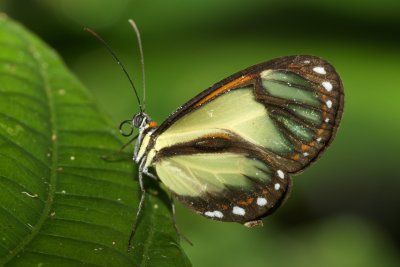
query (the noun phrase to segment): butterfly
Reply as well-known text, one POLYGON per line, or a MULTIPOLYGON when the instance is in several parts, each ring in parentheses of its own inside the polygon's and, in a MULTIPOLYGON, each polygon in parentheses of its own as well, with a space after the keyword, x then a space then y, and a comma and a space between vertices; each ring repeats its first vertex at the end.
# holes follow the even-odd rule
MULTIPOLYGON (((272 213, 288 198, 292 185, 292 176, 301 172, 320 157, 333 140, 339 126, 344 106, 344 94, 342 81, 333 66, 319 57, 306 55, 297 55, 278 58, 249 67, 215 84, 199 94, 177 109, 159 127, 143 109, 127 122, 139 130, 134 151, 134 160, 138 165, 139 181, 142 192, 137 218, 144 202, 145 190, 143 183, 144 175, 160 180, 176 199, 195 212, 209 219, 228 222, 235 222, 250 226, 262 224, 260 219, 272 213)), ((136 219, 130 240, 136 229, 136 219)))
POLYGON ((132 121, 139 131, 134 157, 139 167, 139 173, 152 176, 148 169, 153 169, 157 177, 172 193, 175 198, 195 212, 210 219, 251 225, 276 210, 288 196, 292 185, 291 176, 300 172, 317 160, 332 141, 338 128, 343 110, 344 100, 343 86, 340 78, 331 64, 315 56, 298 55, 278 58, 245 69, 219 82, 197 95, 175 111, 159 126, 145 113, 137 113, 132 121))

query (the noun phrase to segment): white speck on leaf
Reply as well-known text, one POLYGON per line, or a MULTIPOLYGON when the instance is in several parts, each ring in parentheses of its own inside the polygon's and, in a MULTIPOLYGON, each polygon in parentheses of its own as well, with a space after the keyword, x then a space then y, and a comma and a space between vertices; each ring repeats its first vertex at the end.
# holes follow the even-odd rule
POLYGON ((7 129, 7 133, 12 136, 16 136, 22 133, 24 130, 20 125, 16 125, 15 128, 9 127, 7 129))
POLYGON ((65 89, 59 89, 58 92, 58 94, 62 96, 65 95, 66 92, 65 89))
POLYGON ((38 194, 34 193, 36 194, 31 194, 27 192, 24 191, 20 193, 27 195, 29 197, 33 198, 37 198, 38 196, 38 194))

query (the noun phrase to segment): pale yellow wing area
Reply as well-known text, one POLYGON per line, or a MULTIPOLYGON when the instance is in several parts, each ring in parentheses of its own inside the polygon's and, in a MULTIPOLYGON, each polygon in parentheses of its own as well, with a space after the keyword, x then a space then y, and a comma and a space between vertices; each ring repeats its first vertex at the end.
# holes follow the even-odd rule
POLYGON ((155 165, 156 172, 162 183, 176 194, 183 196, 197 197, 208 194, 212 195, 230 188, 245 190, 251 190, 254 182, 258 181, 263 184, 268 183, 271 179, 269 167, 258 160, 249 158, 243 155, 234 153, 209 153, 203 154, 182 155, 163 158, 155 165))
POLYGON ((291 145, 277 128, 269 116, 268 112, 264 105, 256 101, 253 92, 254 88, 250 87, 231 91, 220 96, 185 115, 173 124, 156 139, 155 149, 158 151, 163 148, 190 141, 209 134, 222 133, 227 130, 236 134, 250 143, 264 147, 273 151, 285 153, 291 151, 291 145))

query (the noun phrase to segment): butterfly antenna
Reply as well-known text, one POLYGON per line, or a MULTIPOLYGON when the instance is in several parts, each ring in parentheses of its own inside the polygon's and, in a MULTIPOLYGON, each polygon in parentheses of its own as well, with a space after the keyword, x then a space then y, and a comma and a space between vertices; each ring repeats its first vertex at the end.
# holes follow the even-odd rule
POLYGON ((137 26, 137 25, 134 20, 130 19, 128 21, 132 27, 135 32, 138 44, 140 54, 141 64, 142 79, 143 95, 143 109, 145 112, 146 98, 146 89, 145 84, 146 86, 145 80, 144 61, 144 55, 142 45, 141 37, 139 29, 137 26))
POLYGON ((125 74, 129 81, 133 89, 138 102, 141 113, 145 112, 144 111, 144 109, 142 107, 141 102, 136 89, 132 80, 125 67, 121 61, 120 61, 116 55, 112 50, 110 46, 95 32, 92 29, 85 27, 84 30, 92 35, 101 42, 108 51, 112 56, 117 63, 121 68, 125 74))

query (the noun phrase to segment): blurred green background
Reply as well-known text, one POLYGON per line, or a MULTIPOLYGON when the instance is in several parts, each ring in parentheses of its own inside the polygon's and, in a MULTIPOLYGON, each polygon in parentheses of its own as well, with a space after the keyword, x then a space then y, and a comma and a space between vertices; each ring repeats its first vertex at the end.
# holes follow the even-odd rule
POLYGON ((138 1, 120 0, 95 1, 59 0, 2 0, 0 9, 32 30, 58 51, 72 70, 92 92, 99 103, 115 121, 115 128, 123 120, 130 118, 138 109, 134 96, 122 72, 101 45, 81 29, 85 26, 91 26, 106 39, 132 73, 136 84, 140 88, 140 67, 135 36, 127 22, 128 18, 135 18, 141 30, 145 54, 147 86, 147 112, 160 123, 179 106, 199 92, 216 82, 248 66, 280 56, 296 54, 312 54, 327 59, 336 67, 344 82, 346 95, 344 118, 335 141, 321 160, 300 176, 294 177, 294 185, 291 197, 276 213, 264 220, 264 227, 259 229, 246 229, 240 225, 216 222, 200 217, 182 207, 178 207, 178 224, 195 245, 191 247, 182 243, 194 266, 253 266, 400 266, 400 229, 399 225, 400 183, 397 167, 400 148, 400 104, 400 0, 367 1, 355 0, 322 1, 318 0, 295 1, 267 0, 234 1, 230 0, 170 1, 156 0, 138 1))

